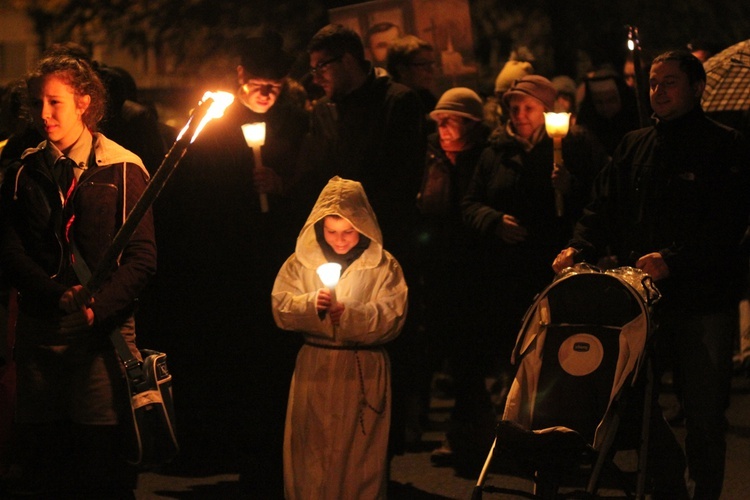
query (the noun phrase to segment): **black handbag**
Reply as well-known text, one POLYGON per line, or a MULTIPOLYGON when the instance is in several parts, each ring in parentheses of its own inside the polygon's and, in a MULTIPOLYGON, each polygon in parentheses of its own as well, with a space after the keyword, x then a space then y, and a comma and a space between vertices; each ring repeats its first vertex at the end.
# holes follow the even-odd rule
POLYGON ((125 458, 130 464, 148 469, 164 465, 172 461, 180 451, 175 429, 175 416, 172 392, 172 378, 167 365, 167 354, 147 349, 140 350, 143 360, 142 362, 132 355, 118 327, 109 335, 125 367, 130 405, 130 422, 125 422, 125 458))

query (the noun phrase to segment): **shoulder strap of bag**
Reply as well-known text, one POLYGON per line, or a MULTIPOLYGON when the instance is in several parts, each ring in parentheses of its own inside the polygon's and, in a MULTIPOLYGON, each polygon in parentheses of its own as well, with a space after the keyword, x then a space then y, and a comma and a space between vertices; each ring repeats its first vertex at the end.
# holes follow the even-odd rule
MULTIPOLYGON (((128 378, 132 385, 134 392, 139 392, 145 389, 147 385, 142 367, 142 362, 137 359, 131 352, 120 331, 120 327, 116 326, 110 333, 110 338, 124 366, 128 378)), ((72 266, 81 283, 87 283, 90 279, 92 275, 90 268, 84 260, 75 242, 71 239, 70 244, 71 251, 73 255, 72 266)))

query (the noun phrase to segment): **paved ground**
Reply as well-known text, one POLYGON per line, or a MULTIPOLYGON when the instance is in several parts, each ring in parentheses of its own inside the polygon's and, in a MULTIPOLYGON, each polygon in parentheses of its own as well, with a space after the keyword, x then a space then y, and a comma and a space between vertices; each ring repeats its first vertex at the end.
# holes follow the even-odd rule
MULTIPOLYGON (((460 477, 450 468, 436 468, 430 462, 430 451, 439 444, 443 437, 444 422, 451 404, 450 400, 434 399, 430 413, 431 429, 423 435, 423 442, 418 449, 395 458, 392 465, 391 499, 437 500, 442 499, 470 499, 477 477, 460 477)), ((223 470, 217 463, 216 470, 200 474, 174 472, 181 467, 175 467, 173 472, 151 473, 142 473, 137 494, 138 499, 184 499, 188 500, 209 499, 241 499, 237 471, 223 470)), ((750 380, 736 376, 733 382, 732 403, 727 415, 730 423, 728 438, 727 467, 724 493, 721 500, 732 500, 746 498, 750 487, 750 386, 750 380)), ((491 474, 487 477, 486 484, 506 488, 529 487, 528 482, 507 476, 491 474)), ((484 499, 510 499, 519 497, 502 493, 493 492, 484 494, 484 499)), ((674 400, 671 394, 666 393, 661 396, 662 403, 668 411, 674 400)), ((674 428, 681 441, 684 437, 683 428, 674 428)))

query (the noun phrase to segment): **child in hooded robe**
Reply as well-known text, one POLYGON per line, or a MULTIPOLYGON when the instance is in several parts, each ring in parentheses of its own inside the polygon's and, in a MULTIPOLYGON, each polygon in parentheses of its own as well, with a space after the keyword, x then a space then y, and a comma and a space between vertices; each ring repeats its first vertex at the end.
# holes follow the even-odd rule
POLYGON ((333 177, 322 191, 297 240, 295 253, 288 258, 278 273, 272 292, 273 316, 281 329, 302 332, 305 343, 298 354, 289 394, 284 443, 284 479, 286 499, 385 498, 388 478, 387 454, 391 407, 390 362, 384 345, 398 336, 406 318, 408 289, 399 263, 384 249, 380 228, 360 182, 333 177), (334 290, 326 289, 316 271, 320 265, 337 261, 342 267, 340 279, 334 290))

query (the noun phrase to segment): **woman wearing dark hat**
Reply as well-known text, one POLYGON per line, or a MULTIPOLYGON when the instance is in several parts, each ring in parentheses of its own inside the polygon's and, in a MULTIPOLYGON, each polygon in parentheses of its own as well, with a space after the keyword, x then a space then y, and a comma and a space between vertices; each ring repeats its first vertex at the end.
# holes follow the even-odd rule
POLYGON ((281 455, 287 392, 299 340, 279 335, 272 320, 270 294, 276 274, 294 243, 304 212, 287 193, 308 122, 307 112, 288 96, 287 81, 293 58, 283 49, 281 37, 275 34, 248 39, 240 48, 236 98, 220 119, 210 121, 187 153, 160 198, 157 214, 160 257, 166 264, 158 279, 163 301, 176 306, 163 309, 164 321, 180 340, 173 346, 174 357, 185 363, 187 376, 203 376, 207 368, 213 373, 212 386, 186 381, 182 401, 187 406, 211 401, 216 421, 199 423, 223 430, 209 445, 241 469, 240 480, 244 498, 279 498, 283 492, 281 455), (241 125, 263 121, 267 131, 262 149, 262 169, 254 164, 254 154, 245 141, 241 125), (262 213, 258 193, 266 193, 270 211, 262 213))
POLYGON ((474 302, 473 293, 453 293, 458 289, 473 289, 472 282, 477 274, 475 245, 467 227, 461 221, 461 202, 491 130, 483 122, 483 103, 478 94, 469 88, 457 87, 445 91, 429 116, 436 124, 438 131, 428 137, 428 146, 423 185, 418 201, 423 216, 419 238, 425 311, 424 324, 429 344, 425 346, 429 361, 422 386, 429 392, 432 372, 440 370, 445 361, 453 378, 455 390, 455 403, 445 442, 430 455, 435 465, 450 465, 462 457, 462 451, 473 445, 479 450, 487 449, 483 443, 472 443, 468 436, 478 420, 489 414, 487 405, 482 409, 479 399, 483 393, 483 373, 475 372, 473 363, 464 362, 480 355, 475 350, 473 339, 477 329, 472 324, 477 315, 471 312, 474 302))
POLYGON ((557 255, 556 248, 570 237, 573 225, 586 202, 593 178, 608 159, 600 145, 575 127, 563 140, 563 154, 565 165, 553 170, 553 140, 546 134, 544 113, 553 110, 557 92, 550 80, 538 75, 529 75, 515 81, 503 97, 509 113, 509 122, 495 130, 489 140, 490 146, 483 152, 462 204, 464 220, 482 236, 482 286, 476 293, 477 300, 487 300, 483 305, 481 341, 485 343, 482 351, 495 357, 487 363, 500 361, 500 373, 506 377, 511 376, 510 356, 522 317, 535 295, 554 278, 549 262, 557 255), (555 208, 555 189, 564 193, 565 209, 563 217, 558 217, 555 208))

